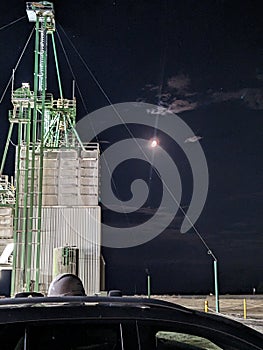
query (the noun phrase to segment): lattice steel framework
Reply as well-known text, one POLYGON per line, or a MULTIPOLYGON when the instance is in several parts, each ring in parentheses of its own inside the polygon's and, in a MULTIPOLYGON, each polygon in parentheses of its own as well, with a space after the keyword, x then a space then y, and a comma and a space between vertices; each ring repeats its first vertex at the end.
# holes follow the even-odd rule
MULTIPOLYGON (((40 287, 40 274, 41 244, 41 230, 48 224, 42 223, 43 211, 43 184, 45 172, 45 164, 50 164, 48 150, 61 149, 65 150, 75 149, 79 155, 82 151, 84 159, 95 159, 97 165, 98 146, 94 145, 91 150, 96 152, 95 158, 87 158, 89 153, 81 142, 75 129, 76 113, 76 99, 65 99, 63 95, 58 63, 54 36, 55 28, 55 20, 53 4, 46 1, 41 2, 30 2, 26 3, 29 22, 35 22, 34 84, 33 92, 28 83, 23 83, 21 88, 15 89, 12 83, 12 98, 13 110, 9 112, 10 127, 1 165, 0 175, 2 175, 7 155, 9 143, 15 124, 17 124, 18 136, 16 151, 15 180, 15 192, 13 184, 6 185, 6 193, 1 193, 0 201, 9 198, 11 189, 13 194, 9 204, 14 207, 13 233, 15 246, 13 254, 12 289, 12 294, 21 291, 28 291, 32 290, 39 291, 40 287), (51 94, 47 92, 47 53, 50 36, 52 44, 57 74, 60 98, 55 100, 51 94), (14 202, 14 192, 16 197, 14 202), (9 189, 9 197, 7 195, 9 189)), ((91 204, 97 205, 97 200, 91 204)), ((96 197, 98 187, 96 183, 96 193, 96 197)))

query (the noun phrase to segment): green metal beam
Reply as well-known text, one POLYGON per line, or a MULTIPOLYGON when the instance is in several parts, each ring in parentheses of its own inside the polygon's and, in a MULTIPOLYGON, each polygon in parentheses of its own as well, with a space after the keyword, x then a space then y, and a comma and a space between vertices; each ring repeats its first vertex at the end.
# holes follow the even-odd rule
MULTIPOLYGON (((45 150, 63 145, 67 147, 76 147, 76 140, 83 150, 85 149, 75 129, 76 109, 75 99, 71 100, 64 99, 54 35, 55 25, 53 6, 44 11, 33 3, 27 3, 28 13, 35 23, 34 89, 33 93, 29 89, 29 96, 16 96, 13 100, 14 110, 8 135, 8 141, 0 169, 0 173, 2 173, 7 155, 8 144, 11 137, 14 122, 18 122, 18 140, 16 170, 16 199, 14 219, 14 260, 12 278, 12 293, 24 290, 28 291, 32 288, 31 281, 35 280, 34 290, 39 292, 40 276, 40 260, 41 252, 42 208, 44 165, 45 150), (48 37, 51 34, 60 98, 54 101, 52 95, 46 93, 47 85, 47 59, 48 37), (26 107, 25 101, 28 97, 28 114, 26 120, 24 112, 26 107), (23 161, 21 149, 26 155, 23 161)), ((43 6, 47 6, 47 4, 43 2, 43 6)))
MULTIPOLYGON (((18 263, 18 248, 19 238, 18 234, 19 224, 19 203, 20 181, 20 163, 18 159, 17 161, 16 178, 16 201, 15 205, 14 222, 14 242, 13 261, 13 265, 11 283, 11 295, 14 295, 17 285, 18 282, 21 277, 19 273, 18 275, 20 265, 18 263)), ((20 137, 22 133, 22 125, 20 122, 18 125, 18 141, 17 152, 19 156, 17 157, 19 158, 21 151, 21 141, 20 137)))
POLYGON ((69 116, 67 114, 67 118, 71 129, 73 133, 76 137, 83 151, 85 151, 85 148, 75 128, 75 127, 72 122, 69 116))
MULTIPOLYGON (((42 85, 41 89, 42 91, 41 100, 42 98, 41 115, 42 115, 41 122, 40 152, 39 157, 39 170, 38 187, 39 191, 38 192, 37 215, 37 229, 36 264, 35 288, 36 291, 39 291, 39 281, 40 259, 41 237, 42 215, 42 198, 43 176, 43 168, 44 150, 44 146, 43 141, 44 143, 45 127, 45 106, 46 94, 47 60, 47 47, 43 53, 42 59, 43 69, 43 73, 44 75, 42 81, 42 85)), ((43 28, 43 36, 47 42, 47 16, 42 23, 43 28)))
POLYGON ((63 95, 61 81, 60 75, 58 62, 56 48, 54 34, 55 33, 51 32, 52 42, 53 46, 53 50, 55 61, 56 66, 57 76, 59 87, 60 94, 60 98, 63 99, 63 95))
MULTIPOLYGON (((34 98, 32 122, 32 138, 31 161, 31 167, 30 171, 31 175, 30 184, 30 194, 29 207, 28 214, 29 212, 28 225, 28 234, 29 242, 27 250, 27 269, 31 268, 32 244, 30 244, 32 241, 34 220, 33 215, 34 217, 34 201, 35 179, 35 168, 36 142, 37 140, 38 114, 37 104, 38 100, 38 79, 39 57, 39 19, 37 15, 35 30, 36 30, 35 37, 35 45, 34 68, 34 98)), ((29 278, 29 273, 27 271, 26 278, 27 289, 29 284, 29 279, 31 280, 31 275, 29 278)))
POLYGON ((218 282, 218 274, 217 263, 217 259, 214 259, 214 275, 215 291, 215 299, 216 313, 219 313, 219 299, 218 282))
MULTIPOLYGON (((25 184, 27 184, 25 188, 24 189, 24 202, 23 215, 26 215, 25 226, 26 227, 22 229, 25 230, 26 238, 25 236, 26 244, 26 258, 25 269, 26 277, 25 275, 26 281, 26 290, 28 291, 30 290, 31 282, 31 269, 29 269, 29 262, 31 261, 32 249, 32 229, 30 232, 29 225, 30 227, 29 221, 30 223, 31 217, 27 214, 30 212, 30 208, 28 208, 28 199, 30 202, 30 197, 28 192, 29 186, 28 175, 29 177, 30 155, 30 138, 31 134, 30 129, 31 124, 30 122, 25 125, 26 137, 26 146, 25 169, 26 172, 25 177, 25 184)), ((31 114, 31 110, 32 109, 28 108, 28 118, 30 121, 31 114)))
POLYGON ((11 123, 10 122, 9 129, 7 139, 3 155, 1 163, 0 174, 1 176, 3 173, 3 172, 5 164, 8 151, 11 138, 13 129, 13 125, 15 124, 11 123))

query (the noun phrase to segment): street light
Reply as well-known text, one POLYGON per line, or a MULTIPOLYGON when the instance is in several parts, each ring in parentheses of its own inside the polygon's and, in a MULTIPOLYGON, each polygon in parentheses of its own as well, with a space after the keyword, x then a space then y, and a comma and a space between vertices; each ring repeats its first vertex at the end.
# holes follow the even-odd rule
POLYGON ((147 275, 147 295, 149 299, 151 296, 151 282, 150 273, 148 268, 146 268, 145 271, 147 275))
POLYGON ((209 247, 205 240, 202 236, 201 234, 196 227, 187 214, 178 202, 176 201, 177 205, 178 204, 181 211, 190 224, 195 233, 201 241, 204 246, 206 247, 207 251, 208 254, 211 255, 214 261, 213 260, 214 274, 214 281, 215 295, 216 313, 219 313, 219 301, 218 282, 218 276, 217 259, 213 252, 212 251, 209 247))
POLYGON ((212 256, 213 260, 214 270, 214 281, 215 295, 215 299, 216 313, 219 313, 219 300, 218 283, 218 272, 217 263, 217 259, 211 250, 209 249, 207 253, 212 256))

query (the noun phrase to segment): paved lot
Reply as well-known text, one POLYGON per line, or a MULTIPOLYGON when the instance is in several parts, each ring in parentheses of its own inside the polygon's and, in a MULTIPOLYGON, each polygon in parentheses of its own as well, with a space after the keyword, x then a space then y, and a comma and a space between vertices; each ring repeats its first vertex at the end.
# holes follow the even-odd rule
MULTIPOLYGON (((220 296, 219 302, 220 308, 220 314, 229 317, 233 318, 236 320, 254 328, 263 333, 263 295, 244 295, 240 296, 230 295, 220 296), (244 299, 246 306, 246 319, 244 319, 244 299)), ((173 296, 163 295, 161 296, 153 296, 151 297, 156 298, 171 302, 200 311, 204 311, 205 301, 209 302, 208 303, 208 312, 215 313, 215 296, 173 296)))

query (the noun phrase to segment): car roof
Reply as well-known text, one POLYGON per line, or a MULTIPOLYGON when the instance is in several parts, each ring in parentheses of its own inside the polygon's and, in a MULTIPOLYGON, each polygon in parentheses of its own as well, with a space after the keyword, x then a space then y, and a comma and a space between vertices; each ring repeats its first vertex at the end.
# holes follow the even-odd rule
POLYGON ((141 324, 147 324, 153 330, 173 330, 190 333, 201 336, 211 336, 219 341, 228 337, 238 342, 239 341, 247 345, 244 349, 263 349, 263 334, 256 331, 240 323, 225 317, 221 316, 189 309, 182 306, 161 300, 135 297, 68 296, 66 297, 48 297, 8 298, 0 300, 0 325, 23 324, 37 324, 46 323, 50 324, 58 322, 72 322, 103 323, 138 322, 141 324))

